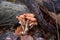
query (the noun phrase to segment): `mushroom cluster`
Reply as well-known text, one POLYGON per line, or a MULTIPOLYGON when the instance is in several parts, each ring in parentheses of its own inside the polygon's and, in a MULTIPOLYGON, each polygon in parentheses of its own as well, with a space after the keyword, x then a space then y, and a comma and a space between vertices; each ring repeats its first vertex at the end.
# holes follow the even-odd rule
POLYGON ((21 33, 21 34, 26 34, 29 29, 33 28, 34 26, 38 24, 34 14, 31 13, 24 13, 25 14, 19 15, 19 16, 16 16, 17 19, 18 19, 19 22, 19 24, 21 24, 20 27, 17 28, 16 32, 19 31, 19 33, 21 33), (22 30, 21 29, 22 29, 22 30), (21 30, 21 31, 20 30, 21 30))

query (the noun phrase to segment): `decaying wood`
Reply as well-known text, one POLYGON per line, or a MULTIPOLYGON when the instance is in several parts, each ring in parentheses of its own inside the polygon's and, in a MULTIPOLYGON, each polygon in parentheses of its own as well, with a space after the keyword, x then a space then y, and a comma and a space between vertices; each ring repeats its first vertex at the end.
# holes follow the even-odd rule
MULTIPOLYGON (((59 28, 60 28, 60 21, 59 21, 60 20, 60 14, 57 14, 53 12, 48 11, 46 8, 40 5, 40 9, 43 10, 46 14, 49 15, 50 17, 53 18, 55 21, 54 22, 56 22, 55 26, 56 25, 56 29, 57 29, 58 40, 59 40, 60 37, 59 37, 59 32, 60 31, 59 28), (59 25, 59 26, 58 26, 59 25)), ((43 34, 44 36, 45 34, 43 34)), ((51 20, 52 20, 52 19, 51 20)), ((53 22, 53 21, 52 21, 53 22)), ((45 37, 46 37, 46 36, 45 37)), ((48 38, 48 37, 47 38, 48 38)))
MULTIPOLYGON (((60 14, 57 14, 53 12, 48 11, 48 9, 47 9, 43 6, 39 4, 40 6, 41 11, 42 10, 48 15, 55 20, 55 23, 57 20, 57 24, 59 24, 60 26, 60 20, 59 22, 60 18, 60 14)), ((51 20, 52 20, 52 19, 51 18, 51 20)))
POLYGON ((60 18, 60 14, 56 14, 52 12, 49 12, 50 16, 57 21, 57 24, 60 25, 60 20, 59 22, 60 18))

